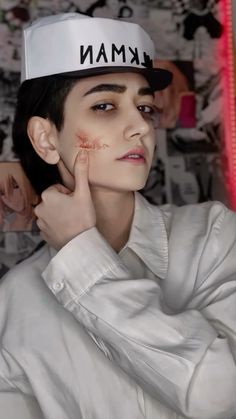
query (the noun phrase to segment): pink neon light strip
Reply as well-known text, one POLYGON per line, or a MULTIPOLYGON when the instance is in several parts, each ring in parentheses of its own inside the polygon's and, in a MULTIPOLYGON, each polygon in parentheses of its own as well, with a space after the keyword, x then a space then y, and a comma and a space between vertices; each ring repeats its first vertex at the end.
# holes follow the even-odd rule
POLYGON ((235 96, 234 67, 233 40, 232 9, 231 0, 221 0, 222 8, 222 15, 224 28, 224 32, 222 38, 224 55, 223 60, 224 60, 223 82, 223 104, 225 148, 226 154, 226 163, 224 169, 225 181, 229 196, 229 203, 232 209, 236 210, 236 115, 235 96))

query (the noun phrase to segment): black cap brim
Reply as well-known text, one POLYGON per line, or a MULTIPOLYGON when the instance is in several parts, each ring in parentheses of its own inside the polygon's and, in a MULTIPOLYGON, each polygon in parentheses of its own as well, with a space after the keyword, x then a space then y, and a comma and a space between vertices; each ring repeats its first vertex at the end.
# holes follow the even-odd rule
POLYGON ((129 66, 109 66, 105 67, 96 67, 84 70, 75 71, 57 74, 54 75, 69 77, 86 77, 105 74, 114 73, 133 72, 141 74, 146 78, 150 85, 153 91, 159 91, 165 89, 171 83, 173 76, 171 72, 165 69, 159 68, 141 68, 129 66))

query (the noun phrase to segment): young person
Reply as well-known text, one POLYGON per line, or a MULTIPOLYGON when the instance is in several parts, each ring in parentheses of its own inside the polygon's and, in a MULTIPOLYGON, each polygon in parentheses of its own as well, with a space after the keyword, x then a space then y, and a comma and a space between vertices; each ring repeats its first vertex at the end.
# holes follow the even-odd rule
POLYGON ((0 391, 17 391, 36 398, 46 419, 105 418, 164 418, 227 419, 236 417, 235 389, 236 385, 236 279, 236 215, 219 203, 208 203, 177 208, 173 206, 154 207, 136 192, 143 187, 147 179, 155 146, 156 111, 153 92, 167 87, 171 80, 170 72, 151 68, 154 50, 150 37, 137 25, 117 20, 90 18, 76 14, 66 14, 40 19, 24 32, 22 82, 19 92, 13 132, 14 145, 25 171, 37 193, 42 193, 41 202, 35 209, 39 229, 47 244, 31 257, 11 270, 4 279, 0 291, 0 328, 1 332, 0 391))
POLYGON ((32 229, 33 219, 33 208, 38 201, 38 199, 34 191, 19 162, 2 162, 0 165, 0 230, 5 232, 12 231, 28 231, 32 229))

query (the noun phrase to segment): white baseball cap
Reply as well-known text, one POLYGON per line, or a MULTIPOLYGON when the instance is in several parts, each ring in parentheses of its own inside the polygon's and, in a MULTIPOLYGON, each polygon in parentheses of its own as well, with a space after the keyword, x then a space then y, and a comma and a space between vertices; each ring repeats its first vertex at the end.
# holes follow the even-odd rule
POLYGON ((155 56, 155 48, 152 40, 142 27, 136 24, 116 19, 100 18, 95 18, 77 13, 63 13, 38 19, 23 30, 22 58, 21 81, 52 75, 74 76, 83 77, 114 72, 137 72, 144 75, 154 90, 161 90, 168 86, 172 79, 172 74, 168 70, 152 67, 152 63, 155 56))

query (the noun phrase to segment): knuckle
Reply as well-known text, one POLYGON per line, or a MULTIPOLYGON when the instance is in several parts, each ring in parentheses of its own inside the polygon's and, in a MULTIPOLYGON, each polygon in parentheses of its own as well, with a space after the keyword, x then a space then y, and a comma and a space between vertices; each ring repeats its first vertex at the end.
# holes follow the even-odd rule
POLYGON ((44 190, 41 195, 42 202, 43 201, 44 201, 47 196, 47 191, 49 190, 44 190))
POLYGON ((34 210, 34 214, 37 218, 39 216, 40 210, 39 205, 35 207, 34 210))
POLYGON ((40 219, 37 219, 36 222, 37 225, 40 230, 42 229, 42 224, 40 219))

